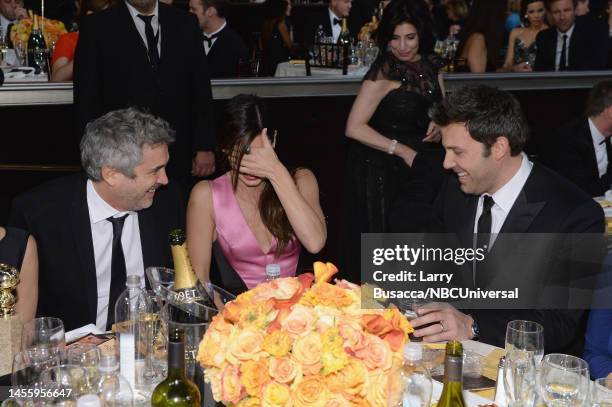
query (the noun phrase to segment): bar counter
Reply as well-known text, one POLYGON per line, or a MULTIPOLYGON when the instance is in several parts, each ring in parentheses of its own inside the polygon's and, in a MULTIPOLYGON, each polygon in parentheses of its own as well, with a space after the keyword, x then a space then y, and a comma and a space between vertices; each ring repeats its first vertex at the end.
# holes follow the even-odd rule
MULTIPOLYGON (((361 79, 353 77, 339 77, 252 78, 216 80, 211 81, 214 100, 225 100, 241 93, 253 93, 265 98, 289 98, 355 96, 359 90, 361 79)), ((494 73, 476 74, 466 73, 444 74, 446 91, 451 91, 460 86, 470 84, 484 84, 511 91, 564 90, 587 89, 600 80, 612 78, 612 71, 584 71, 582 72, 559 72, 554 74, 542 72, 524 73, 494 73)), ((72 82, 63 83, 8 83, 0 87, 0 106, 72 105, 72 82)))

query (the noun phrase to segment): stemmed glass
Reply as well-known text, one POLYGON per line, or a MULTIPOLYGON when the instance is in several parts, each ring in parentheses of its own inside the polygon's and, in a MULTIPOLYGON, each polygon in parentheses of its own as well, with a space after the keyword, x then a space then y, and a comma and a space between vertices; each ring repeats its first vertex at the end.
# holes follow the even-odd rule
POLYGON ((65 331, 63 323, 59 318, 45 317, 41 317, 28 322, 23 327, 21 341, 21 349, 26 350, 33 347, 46 347, 51 352, 63 358, 65 343, 65 331))
POLYGON ((612 378, 606 377, 608 378, 601 378, 596 380, 593 385, 591 396, 592 407, 608 407, 612 406, 612 378))
POLYGON ((94 386, 100 378, 98 367, 101 357, 101 351, 95 344, 82 344, 78 343, 68 346, 66 358, 69 364, 79 366, 85 368, 88 389, 94 392, 94 386))
POLYGON ((517 350, 529 352, 534 359, 536 367, 538 367, 544 354, 544 328, 538 323, 530 321, 519 320, 509 321, 507 325, 505 345, 506 352, 517 350))
POLYGON ((60 360, 58 355, 47 347, 31 347, 16 354, 13 359, 11 381, 14 396, 18 401, 20 405, 43 405, 51 401, 46 399, 45 386, 42 380, 42 374, 46 369, 56 366, 60 364, 60 360))
POLYGON ((504 386, 509 407, 514 407, 533 406, 536 398, 536 370, 535 361, 532 354, 529 351, 517 350, 516 349, 506 353, 506 361, 504 365, 504 386))
POLYGON ((54 406, 63 406, 70 407, 75 405, 78 398, 87 392, 89 388, 86 369, 80 366, 69 364, 65 364, 48 368, 41 374, 41 380, 46 390, 48 396, 52 401, 54 406))
POLYGON ((588 365, 584 360, 570 355, 558 354, 549 354, 544 357, 540 370, 540 395, 547 406, 555 407, 568 406, 582 406, 588 397, 590 385, 588 365))

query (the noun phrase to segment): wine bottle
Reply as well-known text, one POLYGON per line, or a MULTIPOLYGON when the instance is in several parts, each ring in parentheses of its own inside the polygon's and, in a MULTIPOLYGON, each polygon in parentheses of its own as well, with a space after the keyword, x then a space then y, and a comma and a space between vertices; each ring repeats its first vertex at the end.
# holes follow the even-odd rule
POLYGON ((32 29, 28 40, 27 49, 27 60, 28 66, 34 68, 36 74, 43 72, 48 73, 48 52, 45 40, 38 23, 38 18, 30 9, 29 13, 32 20, 32 29))
POLYGON ((446 345, 445 367, 445 371, 443 388, 437 407, 462 407, 467 406, 463 397, 462 369, 463 357, 463 352, 461 343, 457 341, 449 341, 446 345))
POLYGON ((168 374, 165 380, 158 384, 153 391, 150 404, 154 407, 199 407, 201 402, 201 396, 200 391, 196 385, 192 381, 188 379, 185 373, 185 339, 183 330, 174 329, 169 333, 168 342, 168 374))
POLYGON ((170 232, 169 237, 173 259, 175 272, 175 277, 173 289, 173 296, 171 300, 171 319, 176 322, 192 323, 197 322, 208 322, 216 312, 216 308, 210 294, 207 291, 194 273, 187 251, 185 235, 184 231, 180 229, 175 229, 170 232))

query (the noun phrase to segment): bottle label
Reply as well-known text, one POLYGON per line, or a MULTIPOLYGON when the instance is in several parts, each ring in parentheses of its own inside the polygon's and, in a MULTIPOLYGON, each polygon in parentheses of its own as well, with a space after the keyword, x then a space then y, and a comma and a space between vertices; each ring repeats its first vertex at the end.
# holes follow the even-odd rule
POLYGON ((174 292, 174 300, 178 303, 184 304, 185 303, 191 303, 203 300, 198 291, 194 288, 190 289, 186 289, 174 292))
POLYGON ((454 382, 462 382, 462 367, 463 361, 461 357, 456 357, 447 355, 445 361, 445 381, 454 382))

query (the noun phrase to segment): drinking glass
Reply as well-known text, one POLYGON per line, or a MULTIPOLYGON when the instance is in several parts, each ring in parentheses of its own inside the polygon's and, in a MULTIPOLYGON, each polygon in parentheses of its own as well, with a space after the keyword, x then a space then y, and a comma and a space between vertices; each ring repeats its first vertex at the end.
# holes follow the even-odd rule
POLYGON ((163 306, 163 302, 153 291, 149 290, 146 294, 150 300, 150 308, 145 312, 139 314, 138 319, 139 325, 139 329, 145 350, 145 361, 142 376, 143 381, 145 385, 153 386, 162 381, 166 375, 166 368, 163 362, 166 361, 166 332, 159 314, 163 306))
POLYGON ((612 407, 612 378, 607 377, 595 380, 592 387, 591 397, 592 407, 612 407))
POLYGON ((18 63, 19 66, 27 66, 27 43, 24 41, 18 38, 14 43, 14 47, 15 53, 18 63))
POLYGON ((516 407, 533 406, 536 398, 536 370, 535 361, 531 352, 515 349, 506 353, 506 359, 503 372, 504 380, 504 386, 508 403, 508 407, 516 407))
POLYGON ((509 321, 507 325, 505 345, 506 352, 514 350, 529 351, 534 359, 536 367, 538 367, 544 354, 544 328, 538 323, 530 321, 519 320, 509 321))
POLYGON ((52 395, 51 399, 54 406, 62 406, 71 407, 75 405, 78 398, 88 392, 89 388, 86 369, 80 366, 69 364, 54 366, 47 369, 41 374, 42 382, 48 394, 52 395))
POLYGON ((79 366, 85 369, 88 389, 94 392, 94 386, 100 378, 98 367, 101 357, 101 351, 95 344, 82 344, 78 343, 68 347, 66 354, 66 357, 68 364, 79 366))
POLYGON ((57 354, 53 352, 47 347, 31 347, 16 354, 13 359, 11 379, 11 385, 17 400, 21 406, 40 405, 51 404, 52 400, 49 400, 44 392, 45 386, 42 380, 42 373, 49 368, 60 364, 60 360, 57 354))
POLYGON ((21 341, 21 349, 26 350, 32 347, 47 347, 51 352, 55 352, 58 356, 63 357, 65 345, 65 332, 63 323, 59 318, 41 317, 28 322, 23 327, 21 341))
POLYGON ((545 356, 540 367, 540 394, 542 399, 546 405, 551 407, 572 406, 582 406, 588 397, 590 385, 588 365, 584 360, 570 355, 558 354, 550 354, 545 356))

